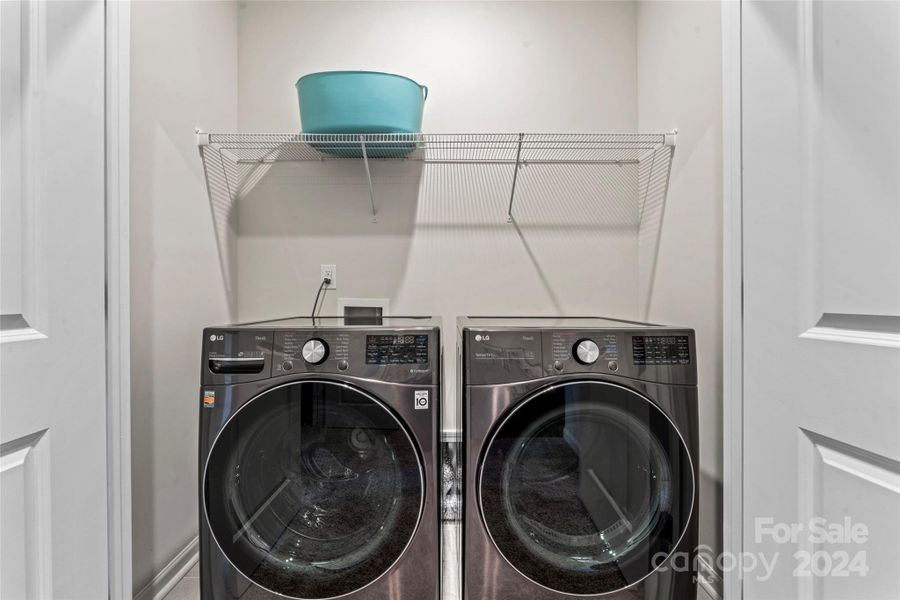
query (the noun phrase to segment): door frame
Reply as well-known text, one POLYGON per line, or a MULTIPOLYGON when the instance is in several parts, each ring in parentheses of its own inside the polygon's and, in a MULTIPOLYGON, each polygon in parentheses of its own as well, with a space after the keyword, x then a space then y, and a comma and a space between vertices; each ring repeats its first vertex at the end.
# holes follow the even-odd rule
POLYGON ((107 482, 109 599, 132 598, 131 466, 130 379, 130 149, 130 3, 113 0, 105 0, 105 255, 107 446, 107 482))
MULTIPOLYGON (((741 36, 741 0, 722 2, 723 101, 723 366, 723 555, 737 558, 743 550, 743 250, 742 243, 743 221, 742 189, 741 36)), ((724 600, 741 600, 743 596, 742 577, 739 568, 722 573, 724 600)))

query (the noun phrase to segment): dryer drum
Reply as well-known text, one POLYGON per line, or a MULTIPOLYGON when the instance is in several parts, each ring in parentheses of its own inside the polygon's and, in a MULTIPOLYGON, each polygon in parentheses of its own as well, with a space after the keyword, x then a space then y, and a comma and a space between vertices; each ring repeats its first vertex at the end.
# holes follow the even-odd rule
POLYGON ((534 582, 558 592, 589 595, 607 593, 632 585, 654 571, 657 553, 669 554, 688 527, 695 485, 687 449, 674 425, 651 401, 625 387, 593 381, 566 383, 541 390, 517 406, 496 429, 484 453, 479 479, 479 495, 482 517, 494 544, 509 564, 534 582))
POLYGON ((309 599, 336 597, 361 589, 387 572, 402 554, 416 530, 422 507, 424 486, 421 462, 409 434, 389 409, 374 397, 348 385, 322 381, 305 381, 274 388, 251 400, 228 421, 212 448, 204 477, 204 504, 212 536, 226 557, 243 575, 265 589, 290 597, 309 599))

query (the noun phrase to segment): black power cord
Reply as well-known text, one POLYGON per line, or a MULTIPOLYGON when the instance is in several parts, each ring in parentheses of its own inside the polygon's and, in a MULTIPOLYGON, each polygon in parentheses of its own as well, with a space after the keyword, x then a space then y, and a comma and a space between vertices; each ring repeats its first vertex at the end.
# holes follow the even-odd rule
MULTIPOLYGON (((331 278, 325 277, 322 281, 318 289, 314 302, 314 303, 310 317, 314 320, 317 314, 317 307, 319 303, 320 296, 322 297, 322 301, 324 304, 324 294, 322 293, 331 282, 331 278)), ((318 308, 321 310, 321 307, 318 308)))

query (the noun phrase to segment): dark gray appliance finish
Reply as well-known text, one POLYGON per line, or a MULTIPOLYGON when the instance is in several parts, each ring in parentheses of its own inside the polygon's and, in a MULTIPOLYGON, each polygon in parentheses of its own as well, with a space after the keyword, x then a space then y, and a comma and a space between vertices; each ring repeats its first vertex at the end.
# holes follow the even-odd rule
POLYGON ((555 600, 573 596, 612 600, 679 600, 696 598, 694 560, 697 541, 698 419, 695 333, 690 329, 597 318, 527 318, 467 317, 458 320, 462 374, 465 485, 463 511, 463 596, 465 600, 520 598, 555 600), (672 563, 675 555, 687 569, 680 570, 672 563))
POLYGON ((338 318, 297 319, 208 328, 203 333, 200 403, 200 575, 202 600, 305 598, 427 600, 440 598, 440 413, 441 351, 439 323, 425 318, 385 318, 381 326, 349 326, 338 318))

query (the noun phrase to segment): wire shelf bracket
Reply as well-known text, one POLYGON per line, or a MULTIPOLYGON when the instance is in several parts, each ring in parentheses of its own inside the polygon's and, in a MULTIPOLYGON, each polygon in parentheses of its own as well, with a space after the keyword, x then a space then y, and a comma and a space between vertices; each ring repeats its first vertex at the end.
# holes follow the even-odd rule
POLYGON ((509 202, 507 213, 507 223, 512 223, 514 220, 512 212, 514 203, 516 186, 519 172, 522 165, 521 157, 522 145, 525 133, 520 133, 517 145, 514 171, 511 186, 509 202))
POLYGON ((359 138, 362 157, 364 163, 370 198, 372 215, 371 220, 372 223, 377 223, 377 213, 374 189, 366 144, 365 136, 360 134, 359 138))

